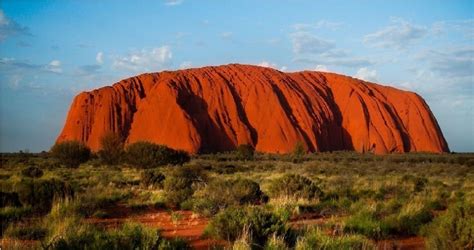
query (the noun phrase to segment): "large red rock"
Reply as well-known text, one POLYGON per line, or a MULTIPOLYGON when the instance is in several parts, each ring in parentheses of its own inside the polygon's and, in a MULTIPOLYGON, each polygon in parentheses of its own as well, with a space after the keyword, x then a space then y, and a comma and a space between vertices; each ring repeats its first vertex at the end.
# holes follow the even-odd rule
POLYGON ((371 83, 338 74, 308 71, 288 73, 262 67, 234 64, 222 66, 144 74, 121 81, 112 86, 82 93, 75 97, 71 107, 64 128, 56 141, 75 140, 82 141, 94 150, 100 150, 100 138, 108 132, 119 133, 127 143, 146 140, 194 153, 230 150, 241 144, 251 144, 260 152, 283 153, 292 151, 296 143, 301 142, 310 151, 354 150, 360 152, 388 153, 393 152, 448 152, 448 146, 435 118, 424 100, 417 94, 371 83))

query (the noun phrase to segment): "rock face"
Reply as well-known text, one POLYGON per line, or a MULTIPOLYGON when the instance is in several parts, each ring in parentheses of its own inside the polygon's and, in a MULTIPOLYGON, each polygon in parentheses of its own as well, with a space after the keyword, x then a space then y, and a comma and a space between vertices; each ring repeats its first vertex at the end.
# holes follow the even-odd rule
POLYGON ((222 66, 144 74, 121 81, 112 86, 82 93, 75 97, 67 117, 66 123, 57 141, 76 140, 82 141, 93 150, 100 150, 100 137, 110 132, 119 133, 127 143, 146 140, 194 153, 232 150, 240 144, 251 144, 260 152, 282 153, 291 152, 299 141, 310 151, 354 150, 360 152, 372 152, 379 153, 424 151, 429 152, 447 152, 449 149, 437 122, 424 100, 417 94, 371 83, 338 74, 308 71, 287 73, 268 68, 246 65, 231 64, 222 66))

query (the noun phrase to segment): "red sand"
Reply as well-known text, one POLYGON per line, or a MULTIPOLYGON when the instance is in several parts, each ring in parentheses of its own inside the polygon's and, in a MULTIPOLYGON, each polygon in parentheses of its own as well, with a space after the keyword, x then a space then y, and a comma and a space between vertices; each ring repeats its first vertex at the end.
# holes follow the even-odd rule
POLYGON ((260 152, 283 153, 292 151, 296 143, 301 142, 310 151, 351 150, 380 153, 425 151, 430 152, 448 152, 449 148, 435 118, 424 100, 414 93, 363 81, 338 74, 306 71, 291 73, 284 73, 273 69, 255 66, 233 64, 222 66, 144 74, 121 81, 112 86, 82 93, 74 98, 64 128, 57 141, 80 140, 96 151, 100 148, 100 138, 107 133, 114 132, 120 135, 129 143, 144 140, 167 145, 173 148, 186 150, 191 153, 230 150, 241 144, 251 144, 260 152))
POLYGON ((153 228, 158 228, 163 236, 167 238, 176 238, 178 237, 187 240, 194 249, 207 249, 214 245, 224 245, 227 243, 202 237, 204 230, 208 223, 208 219, 194 214, 190 211, 174 211, 173 213, 177 214, 176 218, 179 218, 173 221, 170 211, 150 209, 140 212, 134 212, 130 209, 122 206, 119 206, 107 212, 111 215, 111 218, 100 219, 96 218, 90 218, 86 220, 87 222, 107 227, 117 227, 127 221, 138 222, 153 228))

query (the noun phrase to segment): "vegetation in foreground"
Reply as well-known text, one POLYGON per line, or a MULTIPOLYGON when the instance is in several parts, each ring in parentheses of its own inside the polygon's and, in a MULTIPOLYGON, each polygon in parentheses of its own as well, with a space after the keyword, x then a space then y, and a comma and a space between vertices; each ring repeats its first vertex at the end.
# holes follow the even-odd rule
MULTIPOLYGON (((152 228, 133 221, 107 228, 91 221, 112 217, 115 208, 124 207, 134 211, 150 209, 169 211, 190 210, 197 216, 208 218, 209 222, 201 237, 214 239, 218 248, 251 249, 373 249, 383 241, 409 237, 423 237, 428 249, 472 249, 474 236, 474 154, 397 154, 382 156, 344 152, 306 154, 296 147, 294 153, 287 155, 273 155, 256 153, 251 146, 241 146, 234 152, 206 155, 190 156, 184 152, 146 142, 125 146, 111 134, 102 140, 105 149, 95 154, 78 142, 68 142, 54 146, 50 153, 33 154, 19 153, 1 155, 0 182, 0 220, 1 246, 8 244, 9 248, 70 249, 184 249, 192 247, 185 239, 163 237, 159 228, 152 228)), ((179 221, 179 214, 171 211, 172 221, 179 221)))

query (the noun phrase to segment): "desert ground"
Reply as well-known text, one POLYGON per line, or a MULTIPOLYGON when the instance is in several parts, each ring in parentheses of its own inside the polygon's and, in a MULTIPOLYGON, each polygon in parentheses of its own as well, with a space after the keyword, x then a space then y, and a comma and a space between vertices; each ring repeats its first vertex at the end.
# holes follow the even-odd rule
POLYGON ((240 147, 235 151, 225 153, 193 155, 189 158, 179 155, 171 160, 161 155, 161 163, 151 157, 148 161, 125 160, 130 151, 122 152, 121 161, 101 154, 91 154, 87 158, 67 155, 79 161, 69 161, 56 152, 39 154, 21 153, 2 154, 0 173, 1 199, 1 249, 256 249, 468 249, 473 247, 474 221, 474 154, 429 154, 421 153, 378 155, 347 152, 317 153, 308 154, 296 148, 293 153, 281 155, 255 153, 247 147, 240 147))

